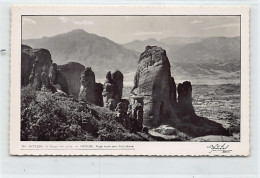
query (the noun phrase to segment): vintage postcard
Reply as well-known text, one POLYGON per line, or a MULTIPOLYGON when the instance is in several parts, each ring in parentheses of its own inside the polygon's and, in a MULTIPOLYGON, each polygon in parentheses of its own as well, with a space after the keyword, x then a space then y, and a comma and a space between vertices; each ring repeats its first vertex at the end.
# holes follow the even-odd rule
POLYGON ((11 44, 10 155, 105 155, 168 156, 248 156, 250 152, 249 135, 250 130, 249 123, 249 8, 238 6, 53 6, 31 6, 17 5, 12 7, 11 44))

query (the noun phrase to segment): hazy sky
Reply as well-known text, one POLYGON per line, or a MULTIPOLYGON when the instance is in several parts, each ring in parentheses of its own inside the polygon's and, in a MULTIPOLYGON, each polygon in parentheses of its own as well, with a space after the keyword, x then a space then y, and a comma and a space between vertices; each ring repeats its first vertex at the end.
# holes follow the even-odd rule
POLYGON ((22 21, 22 38, 25 39, 41 38, 45 36, 52 36, 57 34, 69 32, 74 29, 84 29, 86 32, 93 33, 100 36, 106 37, 118 43, 126 43, 136 39, 143 40, 150 38, 154 38, 159 40, 163 38, 175 36, 176 37, 185 37, 220 36, 231 37, 240 35, 240 16, 23 16, 22 21))

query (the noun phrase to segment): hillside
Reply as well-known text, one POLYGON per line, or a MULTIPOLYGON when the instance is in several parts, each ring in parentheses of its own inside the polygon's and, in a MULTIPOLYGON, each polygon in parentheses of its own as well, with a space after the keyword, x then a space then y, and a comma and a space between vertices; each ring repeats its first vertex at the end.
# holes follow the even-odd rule
MULTIPOLYGON (((164 141, 165 139, 142 132, 130 132, 130 130, 125 128, 122 124, 116 121, 116 113, 106 108, 93 105, 89 103, 79 101, 71 97, 66 96, 59 92, 54 94, 47 90, 39 91, 33 90, 28 86, 21 89, 21 140, 24 141, 164 141)), ((178 130, 177 135, 169 140, 176 141, 182 141, 191 138, 178 130)))

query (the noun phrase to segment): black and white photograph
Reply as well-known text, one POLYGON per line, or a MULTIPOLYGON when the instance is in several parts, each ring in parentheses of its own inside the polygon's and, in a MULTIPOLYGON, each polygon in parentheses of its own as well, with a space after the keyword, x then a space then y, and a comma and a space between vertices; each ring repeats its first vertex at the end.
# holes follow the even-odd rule
POLYGON ((29 6, 20 7, 13 7, 11 83, 11 114, 10 133, 12 153, 26 154, 77 155, 157 155, 161 156, 174 155, 245 155, 249 153, 249 49, 248 8, 200 7, 111 7, 83 7, 43 6, 35 8, 29 6))
POLYGON ((217 141, 240 142, 240 75, 241 71, 240 42, 240 16, 223 16, 218 16, 22 16, 21 63, 21 141, 190 141, 197 142, 217 141))

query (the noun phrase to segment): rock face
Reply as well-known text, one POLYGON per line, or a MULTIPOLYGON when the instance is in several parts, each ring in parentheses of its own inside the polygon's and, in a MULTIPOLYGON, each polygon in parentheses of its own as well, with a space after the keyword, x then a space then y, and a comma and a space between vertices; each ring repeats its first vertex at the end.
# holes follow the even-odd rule
POLYGON ((112 80, 112 85, 114 86, 113 91, 114 89, 113 93, 114 93, 113 99, 117 102, 119 102, 120 101, 122 97, 123 83, 123 74, 118 70, 117 70, 111 74, 112 80))
POLYGON ((178 114, 184 115, 187 114, 193 114, 194 112, 194 110, 192 104, 192 87, 190 82, 189 81, 185 81, 185 82, 179 84, 178 87, 178 101, 177 108, 178 114))
POLYGON ((100 106, 102 106, 102 90, 100 90, 101 86, 95 82, 95 75, 91 68, 89 67, 87 67, 81 74, 80 80, 81 84, 79 96, 79 100, 83 100, 83 101, 87 102, 100 106))
POLYGON ((78 63, 74 62, 69 62, 68 64, 60 65, 58 66, 60 74, 66 81, 68 89, 68 93, 72 95, 76 98, 78 98, 80 90, 81 82, 80 84, 80 79, 81 73, 85 68, 84 66, 78 63))
POLYGON ((116 104, 121 101, 122 96, 123 84, 123 74, 118 70, 114 71, 116 72, 111 73, 110 71, 107 73, 105 82, 103 86, 103 93, 102 91, 103 98, 103 102, 105 107, 107 108, 111 108, 111 100, 114 100, 116 104))
POLYGON ((53 85, 58 89, 62 91, 67 94, 69 94, 68 86, 67 82, 65 78, 60 71, 60 70, 57 65, 56 63, 53 63, 50 68, 49 73, 49 77, 52 85, 53 85))
POLYGON ((49 76, 44 72, 41 73, 42 87, 44 87, 48 90, 52 91, 53 93, 57 91, 55 87, 51 84, 49 76))
POLYGON ((30 83, 34 89, 40 90, 42 85, 41 74, 43 72, 48 73, 50 67, 52 63, 51 55, 49 51, 45 49, 32 49, 31 47, 24 45, 22 45, 21 62, 21 84, 22 86, 26 85, 30 83))
POLYGON ((28 46, 24 45, 22 45, 21 48, 21 86, 25 86, 25 85, 29 84, 29 79, 32 69, 32 68, 34 61, 31 57, 31 52, 32 48, 28 46))
POLYGON ((159 47, 153 46, 147 46, 145 50, 141 55, 138 64, 138 66, 134 81, 134 86, 131 93, 144 96, 144 102, 143 125, 147 127, 155 127, 160 125, 165 122, 172 120, 176 117, 174 105, 176 102, 176 89, 174 80, 171 76, 170 69, 170 64, 167 56, 166 51, 159 47))
POLYGON ((58 88, 64 92, 70 95, 73 95, 74 98, 78 98, 78 97, 80 90, 80 77, 81 73, 85 68, 84 66, 78 63, 72 62, 69 63, 64 65, 59 65, 59 66, 55 63, 53 63, 50 69, 49 75, 52 83, 58 88))

